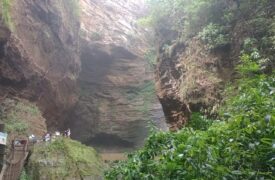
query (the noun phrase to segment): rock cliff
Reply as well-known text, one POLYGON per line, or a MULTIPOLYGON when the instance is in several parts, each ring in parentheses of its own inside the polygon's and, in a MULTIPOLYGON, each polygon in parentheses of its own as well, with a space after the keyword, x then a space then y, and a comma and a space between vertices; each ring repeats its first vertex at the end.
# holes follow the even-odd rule
POLYGON ((199 37, 198 35, 188 39, 184 42, 180 41, 180 37, 174 36, 173 31, 168 33, 173 38, 167 39, 168 35, 159 34, 160 43, 159 54, 157 62, 157 67, 155 72, 156 80, 156 86, 158 97, 162 105, 166 120, 169 125, 170 130, 175 131, 182 128, 190 118, 192 112, 200 112, 204 109, 204 114, 214 117, 217 115, 217 110, 222 102, 224 88, 226 84, 236 77, 236 74, 234 68, 238 61, 242 44, 246 37, 250 36, 250 32, 242 28, 243 20, 240 20, 233 24, 230 34, 231 38, 229 43, 221 47, 211 50, 209 50, 199 37))
POLYGON ((79 100, 76 105, 72 110, 67 120, 68 126, 72 127, 73 137, 83 142, 109 150, 114 150, 122 148, 131 148, 141 145, 144 139, 147 135, 148 128, 146 128, 150 120, 154 121, 157 125, 165 127, 165 123, 163 120, 163 112, 154 92, 153 74, 144 58, 144 54, 148 48, 146 37, 144 35, 146 31, 138 26, 136 22, 142 12, 143 6, 143 1, 129 1, 125 0, 115 1, 100 1, 80 0, 81 11, 81 71, 77 82, 79 89, 79 100))
POLYGON ((16 96, 36 102, 42 111, 44 116, 47 120, 48 127, 52 128, 62 121, 62 116, 76 101, 77 97, 75 91, 76 77, 78 76, 80 68, 79 53, 79 40, 78 36, 79 28, 78 16, 74 6, 75 4, 74 0, 49 1, 47 0, 40 1, 28 0, 20 1, 3 1, 1 11, 2 16, 1 25, 1 47, 0 74, 1 98, 12 96, 16 96))
POLYGON ((129 1, 125 0, 115 1, 68 0, 55 1, 45 0, 41 1, 29 0, 16 1, 3 1, 1 11, 2 16, 0 32, 0 83, 1 89, 0 94, 3 99, 14 96, 29 100, 37 104, 46 120, 47 126, 49 130, 62 129, 70 127, 74 138, 87 144, 114 149, 122 147, 132 148, 142 144, 143 140, 147 135, 148 123, 152 121, 158 126, 165 129, 164 117, 161 106, 155 96, 154 79, 153 73, 144 57, 148 47, 148 41, 145 36, 148 32, 137 25, 137 20, 143 13, 143 1, 129 1))

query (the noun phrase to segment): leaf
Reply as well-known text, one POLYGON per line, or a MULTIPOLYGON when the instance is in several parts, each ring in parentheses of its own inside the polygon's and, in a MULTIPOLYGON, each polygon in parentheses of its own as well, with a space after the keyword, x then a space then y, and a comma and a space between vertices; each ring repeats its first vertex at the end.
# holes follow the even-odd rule
POLYGON ((236 171, 231 171, 232 174, 237 175, 242 175, 242 172, 238 170, 234 170, 236 171))

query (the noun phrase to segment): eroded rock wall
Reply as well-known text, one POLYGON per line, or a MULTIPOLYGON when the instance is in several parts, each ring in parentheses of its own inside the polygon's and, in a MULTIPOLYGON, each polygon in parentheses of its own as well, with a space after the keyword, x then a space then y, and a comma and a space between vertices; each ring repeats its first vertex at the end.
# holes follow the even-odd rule
POLYGON ((2 17, 1 26, 1 41, 0 80, 1 91, 0 92, 2 97, 17 96, 36 102, 42 111, 47 121, 48 127, 53 128, 61 121, 64 113, 76 102, 77 97, 75 93, 75 89, 76 79, 79 73, 80 68, 79 53, 79 41, 78 37, 79 27, 77 12, 74 12, 75 4, 74 0, 68 0, 53 1, 43 0, 39 1, 31 0, 22 0, 18 1, 10 1, 10 7, 7 8, 3 6, 1 12, 5 14, 1 17, 8 16, 10 20, 8 24, 2 17))
POLYGON ((163 119, 163 112, 154 92, 153 74, 144 58, 144 54, 148 48, 146 37, 144 35, 146 31, 138 26, 136 22, 142 12, 142 1, 132 1, 120 0, 118 1, 80 0, 82 12, 81 19, 81 58, 82 68, 78 81, 80 99, 77 104, 73 109, 67 120, 67 125, 72 128, 73 137, 87 144, 93 145, 108 151, 116 151, 122 148, 133 148, 142 144, 144 139, 148 133, 148 122, 153 121, 158 125, 165 128, 165 123, 163 119))
POLYGON ((207 115, 214 117, 217 115, 217 110, 223 98, 223 92, 226 84, 236 77, 234 68, 238 61, 242 43, 246 37, 249 37, 249 32, 242 28, 243 21, 241 20, 232 26, 231 43, 225 46, 213 50, 209 50, 206 45, 202 42, 198 36, 193 37, 183 42, 175 36, 171 39, 166 40, 167 34, 165 37, 159 36, 160 42, 159 55, 155 75, 156 79, 157 95, 162 105, 166 120, 171 131, 175 131, 182 128, 190 119, 191 114, 194 112, 201 112, 207 115), (169 46, 163 46, 168 42, 169 46))
POLYGON ((162 109, 155 95, 153 79, 153 73, 148 64, 144 59, 144 54, 149 46, 144 34, 149 33, 137 25, 137 20, 143 13, 143 0, 137 1, 120 0, 116 1, 84 0, 62 0, 58 1, 46 0, 24 0, 20 1, 11 1, 10 7, 7 12, 10 17, 9 23, 2 21, 1 26, 0 76, 1 98, 17 96, 37 103, 47 121, 48 128, 53 130, 71 127, 74 138, 91 145, 105 146, 109 149, 123 148, 131 148, 141 145, 148 132, 147 123, 153 120, 160 128, 165 128, 162 109))

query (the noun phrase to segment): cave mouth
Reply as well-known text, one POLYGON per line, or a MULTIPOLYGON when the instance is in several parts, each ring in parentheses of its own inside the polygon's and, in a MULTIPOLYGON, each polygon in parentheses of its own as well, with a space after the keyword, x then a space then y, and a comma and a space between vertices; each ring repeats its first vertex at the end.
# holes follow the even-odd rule
POLYGON ((123 139, 118 136, 111 134, 104 133, 100 133, 88 139, 84 144, 94 147, 98 150, 101 151, 107 151, 111 152, 112 151, 117 152, 118 150, 125 149, 127 150, 128 149, 130 150, 135 148, 135 143, 128 141, 123 139))

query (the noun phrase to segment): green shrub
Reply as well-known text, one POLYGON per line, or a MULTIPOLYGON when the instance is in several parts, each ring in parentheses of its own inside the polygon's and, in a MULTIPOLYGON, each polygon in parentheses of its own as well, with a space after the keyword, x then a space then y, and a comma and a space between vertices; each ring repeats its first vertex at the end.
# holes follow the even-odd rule
POLYGON ((209 49, 225 45, 230 39, 223 28, 237 18, 247 17, 246 31, 251 30, 251 37, 244 42, 243 50, 240 55, 240 61, 236 68, 239 75, 237 80, 227 88, 224 98, 224 103, 219 110, 219 120, 211 122, 198 113, 193 113, 189 125, 177 133, 167 132, 152 132, 148 138, 143 148, 129 155, 127 160, 118 163, 105 174, 106 179, 146 179, 151 180, 173 179, 177 180, 186 179, 274 179, 275 175, 275 76, 274 70, 267 75, 261 71, 261 60, 270 61, 274 60, 274 33, 274 19, 270 13, 274 8, 274 2, 270 0, 262 1, 249 1, 241 0, 237 13, 231 9, 227 9, 228 6, 222 6, 225 1, 212 0, 208 1, 204 0, 174 0, 169 2, 158 0, 153 2, 157 4, 153 18, 155 22, 166 20, 162 15, 158 18, 157 14, 163 10, 165 16, 169 13, 167 20, 173 24, 180 19, 178 11, 182 12, 185 19, 183 27, 180 31, 188 33, 193 32, 193 36, 200 32, 200 36, 210 47, 209 49), (176 2, 184 5, 175 6, 176 2), (222 21, 227 18, 226 23, 222 21), (209 13, 209 16, 204 16, 209 13))
POLYGON ((193 113, 192 114, 190 120, 188 122, 187 127, 190 127, 194 129, 195 130, 207 130, 211 125, 213 121, 208 119, 200 113, 195 113, 197 112, 193 113))
MULTIPOLYGON (((189 128, 185 128, 177 133, 155 132, 151 134, 143 148, 135 153, 130 155, 127 161, 116 164, 111 170, 106 173, 106 179, 116 179, 119 177, 123 179, 224 179, 272 179, 275 175, 275 165, 274 158, 275 150, 274 146, 275 132, 275 99, 272 88, 275 86, 275 78, 262 75, 257 75, 246 79, 239 80, 238 86, 238 95, 232 96, 225 102, 227 102, 223 109, 225 121, 215 121, 206 131, 196 130, 189 128)), ((237 91, 232 87, 233 93, 237 91)))
POLYGON ((202 41, 206 44, 207 49, 211 50, 220 47, 230 44, 229 35, 225 33, 225 31, 223 27, 217 24, 210 23, 210 24, 205 27, 202 32, 199 33, 199 36, 202 41))
POLYGON ((10 28, 11 30, 13 29, 13 25, 11 19, 11 14, 10 10, 11 6, 11 0, 2 0, 2 18, 6 26, 10 28))
POLYGON ((246 54, 243 54, 241 57, 241 62, 237 67, 237 68, 239 72, 242 76, 248 76, 252 74, 254 74, 258 72, 259 72, 260 68, 259 64, 254 60, 252 59, 250 55, 246 54))
POLYGON ((25 168, 24 168, 22 172, 21 173, 20 180, 31 180, 31 179, 28 175, 25 168))
POLYGON ((195 36, 201 31, 203 27, 204 27, 211 22, 216 24, 220 24, 226 17, 227 23, 231 23, 232 19, 234 19, 234 14, 231 9, 222 7, 227 7, 227 0, 149 0, 148 4, 150 8, 150 14, 146 17, 142 18, 140 21, 141 24, 149 25, 153 26, 156 30, 164 29, 168 29, 173 30, 179 33, 184 39, 195 36))
POLYGON ((33 117, 42 118, 41 113, 37 106, 27 101, 23 101, 10 99, 5 99, 1 104, 1 111, 2 109, 1 116, 2 120, 5 124, 5 131, 9 133, 16 134, 25 135, 31 128, 29 125, 30 118, 35 118, 33 117))
POLYGON ((211 123, 199 114, 193 114, 190 123, 187 127, 176 133, 166 132, 152 132, 142 149, 128 156, 128 160, 124 162, 120 162, 106 173, 106 179, 161 179, 271 179, 275 177, 275 163, 274 159, 275 149, 275 88, 275 72, 270 76, 256 72, 259 68, 249 55, 244 54, 241 63, 237 68, 242 77, 233 85, 229 86, 226 94, 225 103, 220 110, 220 116, 223 121, 215 121, 211 123))
POLYGON ((26 134, 28 129, 28 125, 22 122, 18 122, 18 120, 14 119, 10 119, 10 121, 9 122, 5 124, 5 130, 9 133, 25 134, 26 134))

